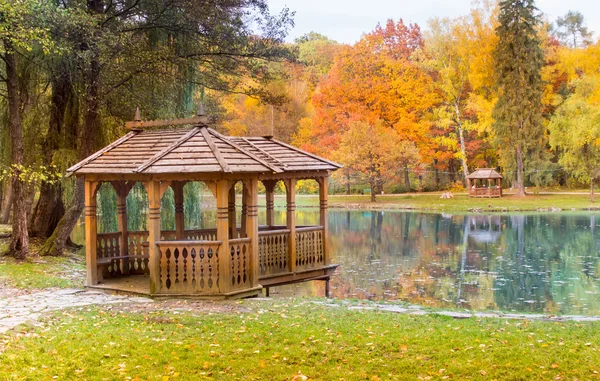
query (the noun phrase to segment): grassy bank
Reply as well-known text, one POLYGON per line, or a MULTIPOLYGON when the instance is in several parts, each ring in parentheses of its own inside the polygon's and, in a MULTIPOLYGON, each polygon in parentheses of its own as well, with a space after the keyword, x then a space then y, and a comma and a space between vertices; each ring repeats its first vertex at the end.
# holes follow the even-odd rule
POLYGON ((184 308, 135 311, 114 307, 71 310, 47 319, 41 327, 23 329, 4 338, 5 351, 0 357, 0 379, 13 380, 29 379, 144 380, 246 379, 287 380, 321 379, 325 380, 442 379, 548 379, 595 379, 600 371, 600 323, 562 323, 492 320, 459 320, 438 316, 411 316, 316 305, 309 301, 289 300, 285 304, 277 301, 237 301, 235 312, 202 313, 202 310, 182 312, 184 308))
MULTIPOLYGON (((41 289, 53 287, 63 288, 78 287, 82 287, 85 276, 85 270, 84 259, 82 253, 76 254, 71 252, 68 257, 47 257, 18 261, 11 257, 1 256, 8 250, 8 239, 0 239, 0 286, 24 289, 41 289)), ((31 242, 32 253, 36 251, 41 242, 35 240, 31 242)))
MULTIPOLYGON (((453 199, 440 199, 441 193, 423 193, 419 194, 399 195, 379 195, 375 203, 371 202, 369 195, 330 195, 329 200, 329 208, 359 209, 389 209, 450 212, 463 212, 475 210, 488 211, 535 211, 540 209, 557 211, 559 209, 563 211, 600 209, 600 201, 592 204, 589 200, 589 195, 583 194, 569 194, 565 193, 529 195, 523 198, 516 197, 511 195, 496 199, 469 198, 466 194, 455 194, 453 199)), ((318 196, 300 195, 297 199, 297 207, 318 207, 318 196)), ((285 197, 278 195, 276 199, 276 206, 283 208, 285 204, 285 197)))

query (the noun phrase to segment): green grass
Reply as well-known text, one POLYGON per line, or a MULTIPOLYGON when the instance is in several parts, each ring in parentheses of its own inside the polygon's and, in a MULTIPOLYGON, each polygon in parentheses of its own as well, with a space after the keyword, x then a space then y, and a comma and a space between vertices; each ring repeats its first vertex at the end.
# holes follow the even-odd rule
MULTIPOLYGON (((46 257, 34 260, 17 261, 13 258, 7 257, 0 257, 0 284, 11 287, 23 289, 41 289, 53 287, 63 288, 82 287, 85 267, 82 263, 73 263, 73 258, 69 257, 46 257)), ((0 253, 2 250, 2 242, 0 239, 0 253)))
POLYGON ((600 371, 600 323, 566 323, 507 321, 501 319, 459 320, 438 316, 412 316, 320 306, 303 300, 279 301, 244 301, 236 313, 213 313, 169 311, 158 308, 152 312, 139 313, 99 308, 70 310, 47 319, 43 327, 22 329, 22 334, 12 333, 5 338, 5 352, 0 355, 0 379, 11 380, 79 379, 94 380, 130 379, 135 380, 184 380, 207 379, 230 380, 300 380, 305 378, 331 380, 435 379, 518 380, 595 379, 600 371))
MULTIPOLYGON (((577 210, 600 209, 600 200, 596 203, 591 203, 587 194, 545 194, 531 195, 521 198, 510 195, 496 199, 469 198, 466 194, 455 194, 453 199, 440 199, 441 193, 425 193, 421 194, 399 195, 378 195, 376 203, 371 203, 369 195, 329 195, 329 208, 383 209, 402 209, 422 211, 457 212, 464 212, 476 209, 493 212, 502 211, 534 211, 540 209, 560 209, 564 211, 577 210)), ((296 203, 298 207, 318 206, 318 196, 301 195, 297 197, 296 203)), ((276 207, 285 207, 285 197, 277 195, 276 200, 276 207)))

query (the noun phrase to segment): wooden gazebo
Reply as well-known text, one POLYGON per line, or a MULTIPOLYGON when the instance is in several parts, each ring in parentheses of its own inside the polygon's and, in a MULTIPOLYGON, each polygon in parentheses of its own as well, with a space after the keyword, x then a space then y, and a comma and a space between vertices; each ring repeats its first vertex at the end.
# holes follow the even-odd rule
POLYGON ((491 168, 479 168, 469 175, 468 174, 469 184, 468 183, 469 191, 469 197, 495 198, 502 197, 502 176, 495 170, 491 168))
POLYGON ((255 296, 265 287, 310 280, 325 280, 327 294, 329 278, 338 265, 330 264, 328 249, 327 185, 330 172, 342 167, 336 163, 308 153, 270 137, 227 137, 210 128, 210 119, 204 115, 192 118, 166 121, 140 121, 128 122, 129 133, 72 167, 67 172, 85 178, 85 210, 87 286, 155 295, 203 296, 213 298, 255 296), (217 218, 216 229, 186 230, 184 226, 183 187, 189 181, 203 181, 216 197, 217 218), (318 226, 297 226, 295 215, 295 187, 298 179, 315 179, 320 187, 320 222, 318 226), (117 193, 118 232, 97 234, 96 193, 101 183, 111 183, 117 193), (148 195, 148 231, 127 231, 126 200, 128 193, 136 182, 143 183, 148 195), (175 204, 175 231, 161 231, 161 198, 169 186, 173 189, 175 204), (283 181, 286 190, 287 217, 285 226, 275 226, 274 221, 274 189, 278 181, 283 181), (258 181, 263 183, 266 190, 266 226, 258 225, 258 181), (236 224, 235 185, 238 181, 243 184, 241 224, 236 224), (150 129, 167 126, 171 129, 150 129))

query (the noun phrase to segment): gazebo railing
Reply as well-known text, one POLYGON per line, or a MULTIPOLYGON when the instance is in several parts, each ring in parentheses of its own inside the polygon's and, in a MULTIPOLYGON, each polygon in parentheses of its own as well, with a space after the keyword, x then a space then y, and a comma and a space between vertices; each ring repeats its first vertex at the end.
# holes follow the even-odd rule
POLYGON ((478 187, 480 188, 471 188, 469 191, 469 195, 475 197, 498 197, 502 195, 502 191, 500 187, 486 188, 478 187))
POLYGON ((232 291, 243 289, 251 288, 251 275, 250 277, 252 255, 250 246, 251 240, 250 238, 229 239, 230 260, 231 268, 231 282, 230 287, 232 291))
POLYGON ((296 228, 296 270, 303 270, 321 267, 325 265, 324 251, 323 226, 315 226, 311 227, 296 228))
POLYGON ((221 241, 160 241, 156 243, 160 254, 160 288, 158 294, 219 294, 219 265, 221 241))
MULTIPOLYGON (((215 239, 217 229, 195 229, 185 231, 186 240, 175 240, 175 231, 161 231, 161 240, 156 243, 160 256, 160 285, 158 294, 214 294, 222 292, 220 286, 224 285, 228 292, 252 288, 252 263, 256 263, 251 255, 251 238, 239 238, 229 239, 229 253, 221 253, 222 242, 215 239), (226 254, 230 264, 228 279, 221 279, 219 272, 219 260, 226 254)), ((290 250, 290 237, 291 231, 283 226, 260 227, 258 237, 258 279, 322 268, 326 266, 324 230, 322 226, 308 226, 296 227, 295 261, 290 250)), ((107 276, 117 276, 127 274, 149 274, 149 251, 147 231, 128 231, 126 256, 121 256, 121 233, 101 233, 97 235, 97 256, 99 260, 108 258, 111 262, 108 268, 107 276)))
POLYGON ((290 229, 280 229, 282 230, 259 231, 259 241, 258 245, 259 249, 259 276, 274 275, 280 273, 285 273, 289 271, 289 241, 290 229))

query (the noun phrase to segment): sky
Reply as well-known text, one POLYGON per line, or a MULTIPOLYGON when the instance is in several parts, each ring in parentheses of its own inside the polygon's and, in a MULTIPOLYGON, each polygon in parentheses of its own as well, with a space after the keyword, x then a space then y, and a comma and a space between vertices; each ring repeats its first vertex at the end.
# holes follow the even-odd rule
MULTIPOLYGON (((455 17, 468 14, 471 8, 471 0, 360 0, 267 0, 272 13, 278 13, 286 6, 297 13, 294 18, 295 26, 288 36, 288 42, 311 31, 319 32, 339 42, 351 44, 359 40, 362 34, 372 31, 378 23, 383 23, 390 18, 397 20, 401 17, 405 23, 417 22, 424 30, 429 19, 436 17, 455 17)), ((583 14, 587 25, 591 31, 600 32, 600 0, 537 0, 536 5, 545 15, 549 21, 554 21, 557 17, 562 16, 570 10, 578 11, 583 14)), ((595 33, 593 38, 597 38, 599 34, 595 33)))

